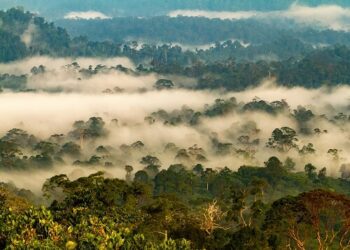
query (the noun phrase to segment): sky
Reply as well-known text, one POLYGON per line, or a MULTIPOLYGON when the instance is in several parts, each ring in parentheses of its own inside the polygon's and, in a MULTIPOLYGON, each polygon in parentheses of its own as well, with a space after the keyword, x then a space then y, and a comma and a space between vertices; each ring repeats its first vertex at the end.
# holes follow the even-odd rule
POLYGON ((336 5, 346 7, 350 7, 350 1, 346 0, 282 0, 247 0, 243 1, 239 0, 222 0, 218 1, 208 0, 117 0, 65 0, 55 1, 33 0, 0 0, 0 8, 5 9, 17 6, 22 6, 27 10, 38 13, 46 18, 53 20, 57 19, 61 19, 73 12, 75 14, 83 12, 89 13, 95 17, 105 18, 109 17, 126 16, 146 16, 163 15, 175 10, 185 10, 230 11, 272 11, 288 9, 291 5, 297 3, 301 5, 311 6, 328 5, 336 5))

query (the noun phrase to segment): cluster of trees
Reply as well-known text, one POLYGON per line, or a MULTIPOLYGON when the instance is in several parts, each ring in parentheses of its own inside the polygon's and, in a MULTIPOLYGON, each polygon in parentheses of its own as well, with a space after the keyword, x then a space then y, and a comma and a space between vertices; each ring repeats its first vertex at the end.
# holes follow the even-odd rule
MULTIPOLYGON (((223 88, 229 90, 242 90, 253 86, 257 86, 265 79, 275 79, 278 84, 290 87, 297 86, 302 86, 308 88, 317 88, 323 86, 335 86, 350 83, 350 50, 344 46, 338 46, 321 50, 317 50, 310 53, 303 58, 298 60, 294 58, 281 61, 269 62, 264 61, 250 62, 238 61, 231 58, 214 62, 205 62, 200 59, 203 55, 214 53, 212 50, 220 51, 220 46, 206 51, 199 51, 195 53, 182 51, 181 47, 164 45, 159 47, 155 46, 144 45, 141 50, 137 50, 134 43, 133 48, 125 45, 123 49, 127 55, 137 61, 149 58, 149 63, 143 64, 139 64, 135 71, 119 65, 114 67, 107 67, 103 65, 98 65, 95 67, 82 68, 75 62, 66 66, 67 71, 76 73, 79 79, 88 78, 99 73, 106 73, 114 71, 118 71, 135 76, 144 75, 155 72, 166 75, 167 74, 181 75, 198 79, 196 85, 192 86, 183 85, 181 82, 177 82, 177 86, 198 89, 212 89, 223 88)), ((21 75, 0 74, 0 87, 3 89, 10 89, 14 91, 35 91, 27 88, 26 84, 29 77, 45 73, 45 65, 38 65, 31 70, 31 74, 21 75)), ((170 89, 174 87, 174 83, 167 79, 161 79, 155 83, 155 89, 170 89)), ((106 90, 106 93, 118 93, 124 91, 117 88, 113 90, 106 90)), ((228 42, 229 46, 223 49, 224 50, 237 43, 228 42)))
MULTIPOLYGON (((334 192, 350 195, 350 188, 345 165, 342 178, 328 177, 326 167, 316 173, 316 167, 306 163, 304 172, 296 172, 294 160, 287 158, 283 163, 276 157, 270 157, 264 166, 242 166, 235 172, 228 168, 216 169, 206 167, 205 150, 195 145, 185 150, 177 148, 173 143, 165 146, 165 152, 174 151, 177 159, 184 160, 187 164, 172 164, 166 169, 157 157, 150 155, 140 157, 140 163, 144 168, 137 171, 130 165, 125 165, 125 180, 114 179, 101 172, 72 181, 65 175, 57 175, 47 180, 42 188, 45 198, 39 198, 29 191, 17 189, 12 185, 0 184, 1 219, 0 230, 0 244, 2 248, 29 248, 106 249, 114 248, 127 249, 247 249, 254 247, 260 249, 284 249, 288 247, 300 249, 311 249, 317 247, 346 249, 348 242, 349 199, 345 196, 334 192), (189 165, 188 157, 195 158, 198 163, 194 165, 189 165), (38 202, 46 207, 37 206, 38 202)), ((68 153, 74 159, 79 153, 79 146, 73 142, 65 143, 61 148, 55 148, 57 144, 50 142, 39 142, 35 137, 18 130, 12 130, 1 139, 1 160, 14 144, 28 148, 33 147, 49 156, 59 149, 58 155, 68 153)), ((104 122, 99 118, 94 117, 85 122, 77 121, 68 136, 73 140, 89 140, 105 136, 104 122)), ((285 151, 295 147, 296 132, 288 128, 274 130, 267 146, 285 151)), ((136 151, 143 151, 145 146, 141 141, 128 145, 121 145, 127 159, 136 151)), ((111 148, 100 146, 95 151, 106 156, 112 152, 111 148)), ((243 137, 239 141, 248 147, 257 143, 243 137)), ((65 139, 63 135, 55 135, 50 138, 62 143, 65 139)), ((336 157, 338 151, 333 149, 328 152, 336 157)), ((250 130, 259 131, 254 125, 249 125, 250 130)), ((97 161, 88 164, 102 164, 97 161)), ((32 162, 29 169, 33 169, 32 162)))
POLYGON ((4 74, 0 74, 0 88, 3 89, 10 89, 15 91, 19 90, 23 90, 26 89, 27 80, 27 76, 25 75, 16 75, 4 74))
MULTIPOLYGON (((270 157, 263 167, 243 166, 236 172, 226 168, 216 170, 199 165, 189 169, 182 165, 172 165, 152 176, 147 174, 146 170, 141 170, 133 174, 132 166, 126 166, 126 180, 116 179, 108 177, 101 171, 89 176, 71 180, 64 174, 54 176, 46 181, 42 187, 45 206, 34 204, 28 201, 32 193, 18 190, 5 184, 0 185, 0 219, 0 247, 4 248, 97 249, 265 249, 303 249, 326 248, 345 249, 349 247, 349 226, 350 200, 347 196, 350 192, 350 184, 347 180, 328 177, 320 173, 317 179, 311 178, 309 168, 305 167, 305 172, 293 172, 288 162, 282 163, 277 157, 270 157)), ((160 164, 155 158, 146 157, 141 160, 145 164, 160 164)))
POLYGON ((278 84, 286 86, 302 86, 308 88, 317 88, 321 86, 334 86, 343 84, 348 85, 350 81, 349 73, 349 49, 345 46, 335 46, 335 47, 318 50, 311 52, 301 59, 297 59, 292 57, 286 60, 269 62, 262 60, 255 62, 241 62, 231 58, 222 61, 210 62, 197 61, 189 65, 182 65, 176 61, 171 61, 168 56, 167 64, 162 60, 157 59, 155 66, 151 69, 159 73, 168 74, 178 74, 196 78, 198 79, 198 83, 197 88, 203 89, 208 88, 210 89, 223 88, 230 90, 241 90, 251 86, 256 86, 260 84, 263 79, 271 78, 275 78, 278 84))
MULTIPOLYGON (((154 177, 162 166, 157 156, 164 154, 174 160, 174 164, 180 163, 188 166, 210 162, 214 158, 224 156, 244 159, 244 162, 256 162, 258 153, 270 150, 283 155, 292 152, 297 153, 302 159, 316 154, 325 155, 339 168, 341 164, 341 149, 331 148, 326 152, 321 151, 311 142, 323 134, 327 134, 333 132, 314 126, 319 123, 325 123, 332 124, 343 131, 350 122, 350 116, 343 113, 334 114, 329 116, 315 114, 310 110, 300 106, 292 111, 285 100, 268 102, 256 98, 247 103, 239 102, 233 97, 228 99, 217 99, 211 104, 207 104, 201 109, 195 110, 189 107, 182 107, 181 109, 172 111, 158 110, 146 116, 142 125, 151 127, 155 125, 178 127, 185 125, 197 132, 207 139, 211 143, 203 145, 191 145, 187 148, 180 147, 172 142, 164 142, 162 152, 156 152, 142 141, 142 138, 130 145, 122 144, 117 148, 104 144, 109 135, 109 131, 116 131, 121 126, 128 126, 128 124, 119 124, 118 119, 106 121, 99 117, 92 117, 85 121, 77 121, 73 123, 72 129, 65 134, 55 134, 47 138, 39 138, 21 129, 13 128, 0 138, 0 170, 11 170, 48 169, 57 165, 72 164, 78 166, 102 166, 109 167, 125 165, 130 165, 134 159, 140 159, 140 164, 147 167, 147 173, 154 177), (253 121, 247 121, 224 131, 219 135, 210 130, 203 134, 201 125, 208 119, 215 119, 221 117, 227 117, 234 114, 241 116, 248 115, 253 112, 275 117, 282 115, 287 117, 297 125, 293 128, 288 126, 278 127, 265 132, 271 133, 270 139, 262 139, 262 132, 257 123, 253 121), (300 142, 299 138, 304 138, 300 142)), ((344 166, 343 173, 345 177, 348 169, 344 166)), ((162 80, 167 87, 170 81, 162 80)))
MULTIPOLYGON (((86 68, 82 67, 76 62, 71 63, 66 65, 59 69, 63 74, 68 74, 73 77, 79 80, 83 80, 88 79, 98 74, 106 74, 114 72, 122 72, 129 75, 134 76, 139 76, 145 74, 143 69, 139 68, 137 71, 126 68, 121 65, 118 65, 109 67, 100 64, 95 66, 90 66, 86 68)), ((0 74, 0 88, 3 90, 9 90, 13 92, 35 92, 39 89, 28 88, 28 82, 33 78, 43 76, 47 73, 53 73, 57 69, 49 70, 43 65, 39 65, 31 68, 30 73, 17 75, 15 74, 7 74, 9 73, 0 74)), ((156 89, 171 88, 174 84, 170 81, 166 79, 160 79, 157 83, 156 81, 154 88, 156 89)), ((116 86, 112 89, 107 89, 103 92, 108 93, 119 93, 125 90, 116 86)), ((55 92, 60 92, 63 90, 60 88, 49 88, 44 91, 55 92)))
MULTIPOLYGON (((65 135, 61 134, 55 134, 44 140, 32 135, 21 129, 14 128, 7 132, 0 140, 0 165, 1 170, 18 170, 41 169, 48 169, 53 167, 56 165, 63 165, 67 159, 71 160, 74 159, 78 165, 83 152, 83 144, 87 141, 105 137, 108 133, 104 127, 105 123, 100 117, 92 117, 87 121, 76 121, 73 125, 73 129, 65 135)), ((91 156, 92 160, 95 159, 95 165, 97 159, 102 159, 101 157, 91 156)), ((99 152, 98 147, 95 152, 99 152)))
POLYGON ((0 38, 0 62, 6 62, 21 59, 27 56, 34 55, 62 55, 68 50, 70 41, 68 33, 62 28, 57 27, 52 23, 48 23, 41 17, 36 16, 32 13, 26 12, 18 8, 13 8, 6 11, 0 11, 0 19, 2 24, 0 28, 1 35, 0 38), (22 37, 26 35, 26 40, 22 37))
MULTIPOLYGON (((257 97, 248 102, 238 102, 234 96, 226 99, 222 98, 216 99, 213 103, 204 105, 202 109, 195 110, 189 107, 184 106, 180 109, 170 111, 166 111, 162 109, 156 111, 145 117, 145 122, 152 124, 158 121, 166 125, 171 125, 175 126, 181 124, 185 124, 193 126, 197 125, 201 122, 201 118, 210 118, 224 116, 232 114, 232 113, 241 114, 253 112, 258 112, 267 114, 273 116, 284 114, 293 119, 297 125, 297 132, 304 134, 317 134, 326 133, 329 131, 323 131, 318 128, 314 128, 310 123, 311 120, 319 119, 327 121, 341 126, 348 123, 350 118, 348 115, 341 112, 332 114, 328 116, 315 114, 312 110, 299 105, 296 109, 291 109, 288 103, 284 100, 268 102, 257 97)), ((254 124, 252 129, 256 129, 257 124, 254 124)))

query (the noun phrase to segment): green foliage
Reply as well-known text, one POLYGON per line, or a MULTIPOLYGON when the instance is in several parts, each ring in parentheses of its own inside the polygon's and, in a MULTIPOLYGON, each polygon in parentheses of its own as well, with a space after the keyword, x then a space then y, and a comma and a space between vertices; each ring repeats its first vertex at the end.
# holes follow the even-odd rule
POLYGON ((330 191, 322 190, 314 190, 309 192, 303 193, 295 197, 291 197, 283 198, 273 203, 271 208, 267 213, 265 221, 265 229, 278 238, 280 238, 280 244, 282 247, 290 244, 300 249, 312 248, 317 246, 320 248, 337 248, 340 244, 341 248, 349 245, 345 242, 348 237, 347 233, 348 227, 348 215, 350 207, 350 200, 346 197, 330 191), (333 237, 328 237, 329 232, 333 237))
MULTIPOLYGON (((226 168, 216 171, 197 166, 198 171, 187 170, 183 165, 174 165, 158 173, 153 181, 148 179, 144 182, 135 176, 135 180, 130 182, 107 178, 100 172, 72 181, 65 175, 57 175, 47 180, 43 187, 44 194, 53 203, 48 207, 33 207, 22 198, 18 197, 19 191, 5 184, 0 191, 0 220, 0 246, 7 249, 28 247, 38 249, 44 248, 57 249, 109 249, 113 248, 126 249, 231 249, 237 247, 241 249, 276 249, 289 243, 295 246, 301 243, 310 247, 318 244, 313 236, 318 230, 317 223, 326 223, 343 235, 347 226, 346 221, 336 219, 339 214, 343 218, 347 218, 350 203, 347 197, 333 192, 314 189, 321 186, 335 188, 339 190, 349 190, 349 184, 326 176, 324 169, 315 175, 319 182, 308 178, 304 173, 290 173, 277 157, 271 157, 266 163, 266 168, 241 167, 237 173, 226 168), (221 210, 220 215, 213 215, 214 210, 209 210, 203 215, 206 206, 212 199, 216 199, 215 206, 221 210), (214 229, 209 236, 202 226, 204 219, 208 224, 213 223, 214 229), (297 229, 302 238, 293 238, 291 229, 294 225, 297 229), (297 196, 283 196, 288 193, 295 194, 312 189, 297 196), (220 218, 220 224, 215 220, 211 222, 211 218, 220 218)), ((340 235, 331 242, 325 238, 328 231, 321 231, 322 244, 332 246, 341 240, 340 235)))
POLYGON ((287 127, 283 127, 281 128, 277 128, 273 130, 272 135, 267 144, 267 147, 275 148, 280 151, 284 152, 288 152, 291 149, 296 147, 298 146, 294 143, 298 140, 296 131, 291 128, 287 127))
MULTIPOLYGON (((318 115, 302 106, 292 111, 285 100, 267 101, 256 98, 247 102, 238 102, 234 97, 218 99, 196 110, 185 106, 175 110, 161 109, 145 116, 145 126, 166 126, 170 130, 178 126, 208 132, 206 149, 198 145, 181 147, 170 142, 165 145, 163 155, 159 155, 140 140, 117 148, 102 144, 109 132, 105 121, 98 116, 76 122, 67 134, 55 134, 48 138, 38 138, 21 129, 13 128, 0 138, 0 169, 12 173, 72 165, 75 170, 68 174, 59 174, 46 180, 42 188, 43 197, 9 183, 0 183, 0 249, 148 249, 152 250, 199 249, 316 249, 348 248, 350 226, 350 188, 348 163, 341 166, 341 178, 327 176, 327 166, 318 170, 312 163, 306 164, 303 172, 299 172, 296 162, 304 164, 318 152, 312 143, 297 145, 298 139, 320 137, 329 131, 311 127, 312 121, 327 121, 340 131, 348 129, 349 114, 335 113, 330 116, 318 115), (217 120, 238 114, 243 115, 263 114, 272 118, 285 114, 294 126, 274 128, 268 141, 262 142, 264 135, 253 120, 234 124, 219 134, 203 124, 208 119, 217 120), (227 167, 213 168, 210 157, 223 158, 223 162, 232 159, 242 160, 246 163, 235 171, 227 167), (273 151, 279 157, 271 156, 261 167, 256 156, 273 151), (91 172, 102 166, 112 173, 97 172, 86 176, 79 171, 91 172), (112 177, 118 169, 126 173, 125 180, 112 177), (261 152, 257 151, 263 143, 268 147, 261 152)), ((70 38, 67 32, 42 18, 17 8, 0 12, 0 61, 7 62, 35 55, 66 56, 127 56, 136 63, 143 62, 135 70, 119 66, 108 67, 103 65, 83 68, 76 62, 66 65, 66 69, 85 79, 101 73, 121 72, 138 77, 156 74, 169 76, 178 75, 197 79, 199 84, 190 86, 168 79, 159 79, 153 87, 157 90, 180 88, 205 88, 239 90, 258 85, 265 78, 276 78, 278 83, 288 86, 300 85, 314 88, 322 85, 349 84, 350 50, 344 46, 336 46, 323 49, 312 49, 306 40, 292 39, 282 31, 277 40, 265 40, 269 28, 249 21, 236 22, 182 17, 174 19, 168 17, 146 18, 120 18, 112 20, 77 21, 77 25, 104 23, 109 27, 117 27, 110 36, 119 36, 114 40, 123 40, 123 35, 135 32, 142 35, 163 31, 164 41, 176 36, 172 41, 191 38, 194 28, 207 27, 198 37, 199 42, 217 38, 224 33, 260 42, 247 47, 236 41, 219 42, 207 50, 187 51, 176 45, 140 45, 135 42, 92 42, 84 37, 70 38), (260 61, 255 57, 267 52, 271 55, 277 54, 277 59, 260 61), (29 41, 22 38, 32 27, 35 31, 29 41), (129 28, 142 22, 148 27, 129 28), (180 21, 180 27, 174 27, 180 21), (185 29, 178 28, 188 25, 185 29)), ((39 65, 32 68, 28 75, 0 75, 0 90, 27 91, 27 79, 47 73, 47 65, 39 65)), ((342 150, 330 147, 326 155, 335 166, 343 163, 342 150)), ((124 91, 118 87, 105 92, 114 94, 124 91)), ((113 118, 111 127, 118 128, 118 120, 113 118)), ((306 29, 298 37, 311 36, 306 29)))
POLYGON ((4 31, 0 30, 0 61, 3 62, 7 62, 12 61, 23 58, 28 54, 25 44, 21 41, 19 37, 14 35, 9 32, 4 31))
MULTIPOLYGON (((80 32, 85 28, 93 29, 98 38, 93 40, 104 39, 102 34, 106 34, 100 26, 109 30, 107 41, 99 42, 93 42, 84 37, 70 38, 66 30, 46 21, 42 18, 18 8, 0 12, 0 19, 2 24, 0 30, 0 61, 7 62, 34 55, 107 57, 124 56, 131 58, 136 64, 141 64, 137 69, 138 73, 154 72, 169 75, 176 74, 198 79, 197 89, 211 89, 224 88, 230 90, 240 90, 259 85, 264 78, 276 78, 278 84, 289 86, 303 86, 309 88, 315 88, 325 85, 349 84, 350 80, 349 71, 349 34, 345 32, 305 30, 299 31, 288 30, 266 23, 249 20, 232 21, 228 20, 210 20, 205 18, 183 17, 176 18, 158 17, 142 19, 134 18, 121 18, 109 20, 90 20, 68 21, 70 26, 77 25, 80 32), (140 46, 136 41, 128 42, 124 41, 124 36, 145 39, 149 36, 151 40, 155 38, 155 30, 161 33, 156 41, 181 42, 188 44, 187 39, 192 43, 197 40, 197 45, 206 42, 216 42, 214 47, 205 50, 187 51, 177 45, 164 44, 159 46, 148 44, 140 46), (24 44, 20 37, 32 28, 36 31, 31 36, 30 44, 24 44), (237 41, 233 42, 227 35, 235 33, 235 39, 252 42, 247 48, 237 41), (314 49, 310 44, 331 44, 331 47, 314 49), (199 27, 203 27, 202 32, 192 33, 199 27), (117 36, 110 40, 110 36, 117 36)), ((0 87, 24 91, 28 76, 20 76, 0 75, 0 87)), ((250 104, 245 108, 254 110, 261 109, 271 112, 283 112, 284 106, 265 103, 259 101, 250 104)), ((306 120, 312 119, 312 113, 306 110, 297 109, 295 115, 298 120, 301 132, 310 133, 306 120)), ((156 88, 172 88, 174 84, 171 80, 162 79, 156 84, 156 88)), ((87 76, 98 72, 105 67, 98 67, 94 69, 81 69, 81 73, 87 76)), ((33 69, 32 75, 43 71, 44 64, 33 69)), ((118 67, 122 72, 129 72, 124 67, 118 67)), ((116 88, 116 92, 122 91, 116 88)))

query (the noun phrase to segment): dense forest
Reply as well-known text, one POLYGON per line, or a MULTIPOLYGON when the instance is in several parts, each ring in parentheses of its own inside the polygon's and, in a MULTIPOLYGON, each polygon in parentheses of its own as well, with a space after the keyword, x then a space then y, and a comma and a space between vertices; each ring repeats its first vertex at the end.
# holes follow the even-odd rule
MULTIPOLYGON (((342 190, 349 188, 348 180, 326 178, 324 172, 316 173, 312 165, 305 167, 305 173, 290 173, 277 158, 270 158, 264 167, 241 167, 236 173, 226 168, 219 171, 197 165, 191 170, 186 170, 180 165, 171 165, 168 170, 162 170, 151 181, 145 172, 136 172, 134 181, 126 181, 104 177, 103 173, 98 173, 72 181, 65 175, 55 176, 46 181, 42 189, 48 198, 55 194, 56 200, 48 207, 34 207, 22 197, 32 197, 24 190, 17 190, 2 184, 1 193, 1 247, 10 246, 15 248, 56 249, 182 249, 285 249, 289 247, 296 249, 315 249, 319 247, 328 247, 334 249, 347 249, 348 242, 349 199, 344 195, 329 191, 335 186, 342 190), (292 195, 270 201, 274 195, 276 187, 294 191, 292 195)), ((126 166, 127 178, 132 170, 132 166, 126 166)))
POLYGON ((118 42, 134 40, 156 43, 181 43, 185 45, 204 45, 232 39, 255 45, 267 44, 284 37, 294 38, 300 40, 309 45, 322 45, 349 44, 349 33, 345 32, 328 29, 322 30, 315 28, 301 26, 292 21, 285 20, 251 19, 234 20, 224 19, 210 19, 203 17, 192 17, 180 16, 176 17, 160 16, 147 18, 136 18, 125 17, 121 18, 84 20, 85 19, 72 20, 68 19, 58 20, 57 24, 67 29, 69 33, 75 36, 87 36, 90 40, 97 41, 111 40, 118 42))
MULTIPOLYGON (((64 56, 78 57, 82 56, 103 57, 124 56, 132 59, 134 63, 139 65, 138 70, 145 72, 155 72, 165 74, 175 74, 198 78, 198 88, 215 88, 222 87, 232 90, 240 90, 250 86, 257 86, 265 77, 276 77, 279 84, 290 86, 318 87, 322 85, 336 85, 349 83, 349 49, 344 45, 338 45, 317 49, 290 36, 281 37, 270 43, 245 47, 238 41, 219 42, 209 49, 201 49, 194 51, 187 51, 176 45, 158 45, 139 44, 135 42, 126 43, 100 42, 92 42, 83 37, 71 38, 65 30, 45 21, 45 20, 30 13, 25 13, 18 9, 12 9, 8 11, 0 13, 3 24, 1 30, 2 34, 0 46, 0 61, 6 62, 37 55, 64 56), (30 45, 26 46, 22 33, 30 37, 30 45)), ((1 75, 1 87, 5 87, 10 78, 18 82, 25 82, 25 76, 1 75)), ((11 88, 16 88, 23 84, 16 84, 11 88)))
MULTIPOLYGON (((77 69, 77 74, 82 78, 88 78, 102 72, 125 72, 130 75, 137 76, 149 76, 155 73, 163 75, 174 75, 196 79, 196 83, 191 85, 181 85, 185 88, 196 89, 214 89, 223 88, 229 90, 243 90, 250 87, 257 87, 264 79, 275 79, 277 84, 291 87, 296 86, 300 86, 308 88, 317 88, 323 86, 331 86, 348 85, 350 82, 350 49, 344 46, 339 46, 311 52, 303 58, 298 60, 294 58, 290 58, 286 60, 269 62, 263 61, 251 62, 237 61, 232 58, 224 59, 220 61, 212 61, 204 62, 198 57, 207 57, 213 54, 219 55, 222 50, 228 50, 231 46, 235 51, 235 43, 225 43, 229 45, 221 45, 207 51, 198 51, 197 55, 186 52, 182 52, 180 47, 171 47, 166 45, 159 47, 145 47, 138 51, 125 46, 121 56, 128 56, 135 61, 139 61, 146 57, 149 59, 141 63, 134 69, 124 67, 120 65, 109 68, 102 65, 95 68, 77 69)), ((24 74, 0 72, 0 87, 4 89, 11 89, 15 91, 28 91, 28 83, 40 75, 45 75, 45 65, 33 65, 31 71, 24 74)), ((73 65, 66 70, 73 69, 77 65, 73 65)))
MULTIPOLYGON (((42 186, 43 197, 36 195, 29 190, 19 189, 10 183, 1 183, 1 215, 3 222, 0 226, 1 247, 10 246, 15 248, 120 249, 252 249, 285 249, 289 246, 293 249, 311 249, 322 247, 346 249, 349 245, 348 224, 350 208, 350 199, 345 195, 350 195, 350 168, 345 159, 347 153, 338 148, 330 148, 323 151, 319 138, 335 135, 339 128, 347 138, 350 116, 341 113, 330 116, 319 115, 300 106, 295 110, 291 110, 285 101, 267 102, 263 100, 253 100, 247 103, 238 103, 234 97, 227 100, 218 99, 199 110, 184 107, 173 111, 158 110, 146 116, 143 124, 132 124, 113 119, 108 122, 99 117, 92 117, 85 121, 75 121, 70 131, 65 134, 55 134, 47 138, 40 138, 21 129, 11 129, 0 139, 1 159, 1 170, 16 175, 21 171, 31 171, 59 169, 71 164, 76 170, 68 175, 60 174, 47 179, 42 186), (117 148, 100 143, 107 142, 110 135, 127 127, 136 126, 144 130, 148 128, 158 130, 162 127, 177 128, 184 124, 208 137, 209 144, 198 145, 182 148, 172 142, 165 142, 157 153, 155 146, 139 140, 129 145, 123 144, 117 148), (243 119, 241 126, 233 125, 238 131, 230 129, 208 135, 203 128, 209 123, 219 118, 226 119, 232 116, 250 117, 254 119, 259 113, 269 120, 281 115, 292 118, 297 125, 294 129, 290 127, 274 128, 266 142, 262 131, 254 120, 243 119), (224 165, 212 167, 223 163, 233 161, 247 163, 234 170, 224 165), (113 178, 114 168, 124 169, 124 179, 113 178), (314 157, 321 158, 326 167, 313 165, 307 161, 314 161, 314 157), (92 172, 97 169, 101 170, 86 177, 76 178, 84 171, 92 172), (314 124, 322 124, 333 129, 316 128, 314 124), (259 159, 267 154, 278 155, 263 159, 259 159), (316 141, 312 143, 301 144, 304 140, 316 141)), ((342 147, 340 139, 336 143, 342 147)))
MULTIPOLYGON (((134 1, 99 1, 90 1, 50 2, 45 4, 47 14, 53 6, 63 6, 58 12, 84 8, 102 10, 111 6, 137 7, 118 17, 101 20, 59 20, 56 24, 21 7, 0 11, 0 115, 3 119, 0 125, 0 249, 123 249, 127 250, 228 249, 238 250, 293 249, 348 249, 350 245, 350 33, 345 31, 255 20, 227 20, 198 17, 180 17, 155 16, 144 18, 132 17, 141 12, 148 17, 152 11, 161 13, 180 8, 212 10, 276 10, 289 7, 290 1, 221 1, 154 1, 149 5, 134 1)), ((329 1, 299 1, 312 6, 329 1)), ((39 9, 41 0, 26 2, 39 9)), ((1 6, 13 5, 12 1, 1 6)), ((348 4, 339 0, 337 4, 348 4)))

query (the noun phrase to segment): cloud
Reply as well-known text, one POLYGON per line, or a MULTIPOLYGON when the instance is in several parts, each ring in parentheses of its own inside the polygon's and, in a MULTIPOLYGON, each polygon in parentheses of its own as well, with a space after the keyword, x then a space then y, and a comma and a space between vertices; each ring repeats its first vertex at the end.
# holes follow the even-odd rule
MULTIPOLYGON (((167 111, 178 110, 185 105, 195 110, 202 111, 205 105, 213 103, 216 98, 226 98, 234 96, 240 101, 248 102, 256 96, 269 101, 284 98, 290 103, 292 109, 300 104, 314 108, 319 111, 325 111, 325 106, 332 105, 335 110, 341 111, 349 104, 350 92, 349 87, 340 87, 330 91, 326 89, 310 90, 299 88, 288 88, 265 84, 259 87, 240 92, 230 92, 226 93, 203 91, 179 90, 150 91, 143 93, 125 93, 110 95, 106 95, 95 93, 86 94, 82 93, 2 93, 0 100, 0 117, 6 117, 0 125, 1 136, 8 130, 14 127, 22 128, 40 138, 44 139, 55 133, 61 133, 66 134, 71 128, 73 122, 77 120, 86 120, 92 116, 101 116, 106 123, 107 128, 110 132, 107 138, 102 138, 85 146, 85 159, 89 159, 97 145, 109 145, 116 149, 115 154, 119 162, 113 168, 95 167, 88 167, 82 168, 70 165, 58 166, 49 170, 34 170, 30 172, 30 179, 28 172, 1 172, 1 181, 12 181, 18 186, 40 192, 40 188, 45 179, 53 175, 61 173, 71 174, 77 171, 84 171, 78 176, 87 175, 98 170, 104 170, 119 178, 123 178, 125 173, 123 169, 125 164, 131 164, 136 170, 143 168, 139 163, 140 157, 149 154, 159 157, 165 168, 176 161, 173 155, 164 154, 164 146, 171 141, 181 148, 188 148, 195 144, 205 149, 208 162, 204 163, 205 167, 221 168, 225 166, 234 169, 249 164, 261 166, 273 154, 283 160, 288 155, 266 148, 265 144, 274 128, 286 126, 296 128, 297 124, 288 113, 275 116, 260 112, 234 113, 214 118, 203 118, 198 126, 189 126, 185 124, 174 126, 168 126, 159 121, 154 124, 150 125, 144 121, 144 117, 155 111, 162 109, 167 111), (212 133, 216 133, 221 142, 232 143, 237 147, 237 138, 242 134, 241 129, 248 122, 255 122, 261 131, 258 136, 262 140, 254 159, 246 159, 237 155, 217 156, 212 148, 211 139, 212 133), (118 149, 121 144, 130 144, 139 140, 147 146, 144 152, 126 157, 118 149), (119 121, 119 126, 115 127, 109 122, 116 117, 119 121)), ((301 146, 310 142, 314 144, 317 151, 316 155, 302 157, 295 151, 289 151, 288 156, 293 158, 297 163, 297 169, 302 170, 304 165, 310 162, 321 168, 325 166, 330 174, 337 175, 341 163, 349 162, 350 134, 350 128, 348 124, 341 127, 325 120, 316 120, 309 126, 329 130, 328 134, 317 136, 298 135, 301 146), (341 154, 344 159, 337 163, 328 158, 327 153, 328 148, 337 148, 343 150, 341 154)))
POLYGON ((350 19, 350 8, 345 8, 340 6, 334 5, 322 5, 315 7, 311 7, 294 4, 290 7, 288 11, 281 12, 281 16, 291 19, 299 23, 309 25, 314 25, 325 28, 329 28, 334 30, 338 30, 349 31, 350 19))
POLYGON ((32 76, 28 78, 27 86, 29 89, 33 89, 52 92, 53 91, 80 93, 101 93, 108 89, 113 90, 114 88, 118 88, 125 92, 134 92, 148 90, 152 89, 154 84, 158 78, 156 74, 151 74, 136 76, 130 75, 122 72, 116 71, 104 73, 100 73, 86 78, 82 78, 81 75, 75 72, 69 72, 59 71, 51 71, 41 74, 32 76))
POLYGON ((276 100, 276 98, 286 100, 293 110, 300 105, 308 107, 318 113, 326 113, 327 107, 331 106, 338 110, 345 111, 350 103, 350 88, 346 85, 341 85, 333 88, 323 87, 316 89, 308 89, 301 87, 294 87, 290 88, 282 86, 278 86, 275 81, 268 80, 261 82, 261 85, 250 89, 239 92, 235 95, 237 99, 244 102, 248 102, 256 97, 271 102, 276 100))
POLYGON ((125 57, 105 58, 94 58, 84 57, 72 58, 68 57, 60 58, 54 58, 46 56, 36 56, 13 62, 9 63, 0 63, 0 74, 8 73, 11 74, 28 74, 34 66, 44 65, 47 70, 60 70, 63 66, 76 62, 83 68, 87 68, 91 65, 93 67, 100 65, 104 65, 108 67, 119 65, 123 65, 125 67, 133 69, 135 66, 130 59, 125 57))
POLYGON ((0 133, 4 133, 13 127, 20 126, 34 133, 46 137, 56 132, 64 133, 68 131, 75 120, 85 120, 92 116, 103 116, 107 121, 117 117, 121 122, 130 123, 138 123, 143 122, 144 117, 152 112, 161 108, 169 111, 173 109, 178 109, 185 105, 198 109, 208 102, 211 102, 219 96, 206 92, 199 92, 183 90, 175 90, 173 91, 152 91, 144 93, 124 93, 111 95, 107 95, 98 93, 92 94, 70 93, 49 94, 47 93, 5 93, 1 94, 0 103, 0 116, 8 118, 0 126, 0 133))
POLYGON ((235 20, 255 18, 256 19, 288 19, 302 25, 313 26, 320 28, 337 30, 342 31, 350 31, 350 8, 343 7, 336 5, 322 5, 311 7, 297 4, 293 4, 286 10, 264 12, 258 11, 248 11, 226 12, 215 11, 195 10, 177 10, 173 11, 168 14, 171 17, 183 16, 198 17, 204 17, 212 19, 214 18, 235 20))
POLYGON ((254 17, 260 14, 261 14, 261 12, 249 11, 226 12, 227 11, 215 11, 195 10, 174 10, 176 11, 171 11, 168 15, 168 16, 173 17, 181 16, 198 17, 205 17, 211 19, 246 19, 254 17))
POLYGON ((111 17, 104 14, 100 12, 94 11, 86 11, 84 12, 71 12, 67 13, 64 17, 64 19, 72 19, 76 20, 81 19, 111 19, 111 17))
POLYGON ((1 172, 1 176, 0 181, 14 183, 16 187, 25 189, 29 189, 36 194, 41 194, 42 186, 46 180, 50 178, 55 175, 66 174, 70 180, 74 180, 80 177, 89 175, 95 173, 99 171, 105 171, 107 176, 111 176, 114 178, 124 178, 126 172, 121 168, 107 169, 100 167, 87 168, 75 166, 68 165, 64 166, 57 166, 52 169, 40 170, 31 170, 30 177, 28 179, 28 172, 23 171, 1 172))

